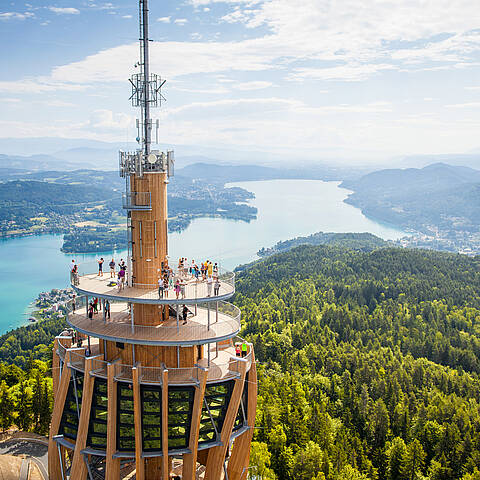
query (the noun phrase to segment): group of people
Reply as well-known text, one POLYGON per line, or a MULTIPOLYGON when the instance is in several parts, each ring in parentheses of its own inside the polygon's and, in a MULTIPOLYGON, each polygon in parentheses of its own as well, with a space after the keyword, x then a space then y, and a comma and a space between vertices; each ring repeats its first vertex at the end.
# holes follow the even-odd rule
MULTIPOLYGON (((117 283, 118 291, 125 289, 126 278, 127 266, 124 260, 120 259, 118 266, 118 273, 116 272, 117 264, 113 257, 108 265, 110 270, 110 278, 116 279, 117 283)), ((105 261, 102 256, 98 261, 98 276, 103 277, 103 265, 105 261)))
MULTIPOLYGON (((98 312, 102 310, 102 305, 98 298, 92 298, 94 299, 90 301, 88 305, 88 316, 91 320, 92 319, 94 315, 100 313, 98 312)), ((109 300, 105 300, 104 303, 105 317, 109 319, 111 318, 111 315, 110 304, 109 300)))
POLYGON ((213 289, 213 296, 218 296, 221 286, 218 275, 219 269, 217 262, 213 263, 208 260, 200 264, 200 268, 193 259, 189 265, 187 258, 179 258, 177 274, 167 265, 163 268, 162 273, 158 278, 158 295, 160 299, 168 298, 169 291, 173 290, 177 299, 181 298, 186 299, 186 285, 189 279, 195 278, 196 282, 205 281, 207 286, 207 296, 211 298, 213 289))

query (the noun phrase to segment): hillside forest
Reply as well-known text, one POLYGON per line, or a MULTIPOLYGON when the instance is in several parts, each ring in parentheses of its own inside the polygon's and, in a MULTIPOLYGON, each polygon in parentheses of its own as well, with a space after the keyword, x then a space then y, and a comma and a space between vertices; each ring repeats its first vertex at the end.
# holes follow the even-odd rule
MULTIPOLYGON (((413 250, 385 247, 371 251, 363 248, 357 250, 331 245, 298 247, 266 258, 251 265, 238 274, 235 302, 242 310, 242 335, 254 343, 258 366, 258 409, 249 475, 252 480, 480 480, 480 258, 425 250, 413 250)), ((26 421, 25 429, 44 432, 51 391, 50 364, 51 340, 63 325, 39 323, 7 333, 0 338, 0 421, 3 428, 26 421)))

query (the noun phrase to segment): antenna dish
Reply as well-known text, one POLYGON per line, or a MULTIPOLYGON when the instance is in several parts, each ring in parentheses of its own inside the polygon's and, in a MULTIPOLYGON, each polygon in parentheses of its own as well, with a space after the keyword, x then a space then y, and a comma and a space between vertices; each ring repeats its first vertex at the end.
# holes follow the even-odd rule
POLYGON ((157 156, 154 154, 149 154, 147 157, 148 162, 152 164, 156 163, 157 159, 157 156))

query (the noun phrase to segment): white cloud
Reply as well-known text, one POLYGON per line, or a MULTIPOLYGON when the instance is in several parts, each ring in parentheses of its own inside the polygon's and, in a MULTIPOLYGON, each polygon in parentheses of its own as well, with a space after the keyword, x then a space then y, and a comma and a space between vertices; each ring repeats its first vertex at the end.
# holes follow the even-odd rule
POLYGON ((61 8, 63 7, 57 7, 51 6, 47 8, 53 12, 57 14, 76 15, 80 13, 80 12, 77 8, 69 7, 61 8))
POLYGON ((133 18, 132 17, 132 15, 124 15, 120 18, 129 19, 133 18))
POLYGON ((165 17, 161 17, 157 19, 158 22, 165 23, 170 23, 171 19, 170 15, 165 17))
POLYGON ((177 18, 179 19, 175 19, 174 22, 175 24, 183 26, 184 25, 187 23, 188 23, 188 19, 184 18, 177 18))
POLYGON ((17 20, 24 20, 28 18, 31 18, 35 16, 32 12, 26 12, 22 13, 18 12, 2 12, 4 13, 0 13, 0 21, 17 20))
POLYGON ((245 82, 232 85, 233 87, 238 89, 247 91, 250 90, 255 90, 264 89, 272 86, 273 84, 272 82, 266 81, 251 81, 249 82, 245 82))
POLYGON ((458 109, 471 108, 479 108, 480 106, 480 102, 466 102, 468 103, 452 104, 446 105, 447 108, 454 108, 458 109))

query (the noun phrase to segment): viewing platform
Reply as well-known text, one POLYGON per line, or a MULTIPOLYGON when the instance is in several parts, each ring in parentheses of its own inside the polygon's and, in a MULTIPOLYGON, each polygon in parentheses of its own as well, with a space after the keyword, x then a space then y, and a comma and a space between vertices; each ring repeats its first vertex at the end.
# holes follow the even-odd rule
POLYGON ((174 284, 178 279, 181 283, 181 292, 177 300, 174 289, 165 290, 161 299, 158 291, 158 284, 141 284, 133 282, 133 286, 128 286, 128 273, 123 287, 119 289, 117 277, 111 279, 108 264, 108 259, 105 259, 103 276, 98 276, 98 271, 92 263, 79 266, 79 275, 71 275, 71 286, 79 293, 93 297, 137 303, 156 304, 188 304, 226 300, 233 296, 235 292, 235 273, 219 269, 218 278, 220 284, 218 295, 214 295, 214 279, 209 288, 208 282, 200 277, 198 280, 189 273, 175 272, 174 284))
POLYGON ((73 309, 72 301, 67 304, 67 323, 79 332, 106 340, 145 345, 197 345, 222 341, 229 339, 237 335, 240 329, 240 310, 232 304, 219 300, 218 305, 204 304, 190 306, 186 325, 181 316, 182 307, 179 307, 179 316, 177 320, 175 309, 171 308, 169 319, 161 323, 160 312, 157 318, 148 319, 158 325, 136 325, 128 304, 124 302, 110 303, 110 319, 104 309, 89 319, 86 309, 86 298, 82 297, 75 300, 75 313, 73 309))
MULTIPOLYGON (((107 367, 109 363, 115 364, 115 381, 132 383, 132 370, 135 366, 139 371, 139 383, 150 385, 161 385, 163 371, 168 369, 168 385, 197 385, 200 371, 207 370, 207 383, 215 383, 237 378, 239 374, 239 362, 246 362, 248 372, 252 365, 252 345, 248 343, 248 351, 246 357, 235 357, 235 349, 233 340, 224 345, 217 350, 212 348, 210 352, 210 363, 207 358, 201 359, 194 367, 182 368, 172 368, 152 367, 140 365, 127 365, 116 362, 106 362, 100 353, 98 339, 91 338, 90 351, 90 356, 93 360, 92 368, 89 372, 92 376, 107 379, 107 367)), ((85 374, 85 347, 81 348, 67 346, 69 342, 61 340, 72 340, 67 336, 59 336, 57 353, 63 362, 67 358, 70 367, 85 374)), ((243 341, 238 336, 235 341, 243 341)))

